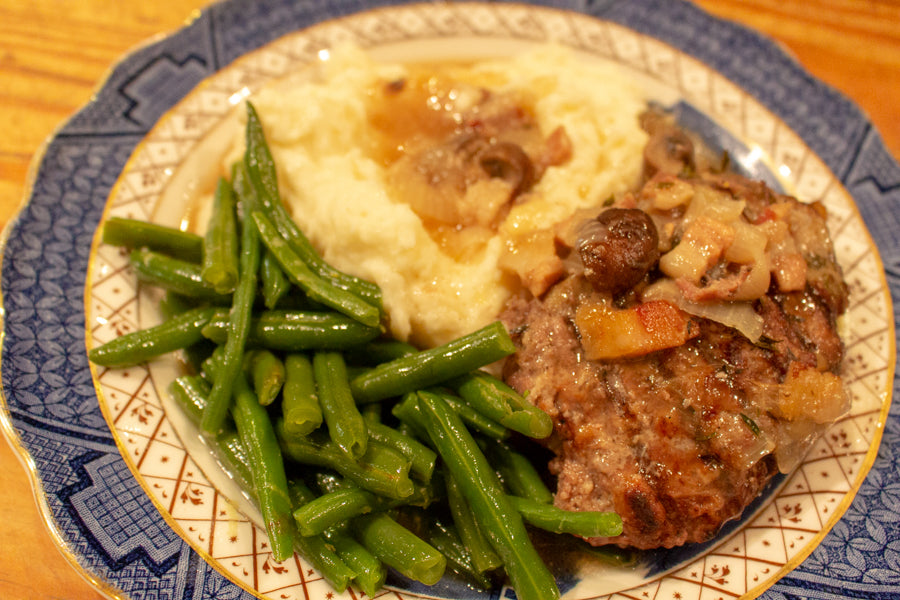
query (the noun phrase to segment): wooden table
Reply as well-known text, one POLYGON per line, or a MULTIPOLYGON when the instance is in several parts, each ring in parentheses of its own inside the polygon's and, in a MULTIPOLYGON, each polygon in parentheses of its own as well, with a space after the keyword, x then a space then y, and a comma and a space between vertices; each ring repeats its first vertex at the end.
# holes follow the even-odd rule
MULTIPOLYGON (((156 0, 152 2, 122 2, 118 0, 4 0, 0 6, 0 218, 1 227, 14 215, 24 196, 29 165, 43 142, 67 117, 87 102, 108 69, 123 53, 150 38, 179 27, 209 0, 156 0)), ((699 4, 715 14, 744 23, 777 38, 812 73, 850 96, 868 113, 896 158, 900 153, 900 0, 700 0, 699 4)), ((35 504, 29 478, 16 453, 6 442, 0 445, 0 599, 33 598, 79 600, 102 598, 57 549, 35 504)))

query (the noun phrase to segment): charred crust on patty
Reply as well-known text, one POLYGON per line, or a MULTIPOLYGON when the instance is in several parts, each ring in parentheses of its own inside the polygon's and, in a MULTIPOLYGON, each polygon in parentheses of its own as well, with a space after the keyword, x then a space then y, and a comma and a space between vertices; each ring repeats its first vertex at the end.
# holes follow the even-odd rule
POLYGON ((735 173, 724 173, 687 132, 678 133, 672 120, 657 115, 647 118, 652 147, 645 155, 648 164, 641 189, 598 205, 587 226, 603 229, 602 214, 634 224, 650 218, 657 240, 643 227, 647 238, 579 241, 561 235, 570 245, 555 249, 567 261, 568 272, 539 295, 519 295, 501 316, 514 335, 517 351, 503 369, 505 380, 550 414, 556 426, 546 445, 556 454, 548 466, 557 479, 556 505, 573 510, 616 510, 623 518, 624 533, 620 537, 588 539, 590 543, 649 549, 707 541, 715 537, 725 522, 738 517, 777 473, 790 471, 829 423, 846 409, 848 400, 839 380, 844 351, 837 322, 847 305, 848 291, 830 241, 823 211, 735 173), (667 314, 681 314, 678 326, 659 321, 667 314), (652 301, 672 304, 676 309, 649 310, 652 301))

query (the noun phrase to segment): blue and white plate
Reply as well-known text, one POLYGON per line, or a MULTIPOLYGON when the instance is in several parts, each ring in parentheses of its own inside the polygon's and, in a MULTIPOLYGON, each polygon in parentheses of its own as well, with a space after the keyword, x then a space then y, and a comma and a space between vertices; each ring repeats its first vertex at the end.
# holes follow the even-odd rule
MULTIPOLYGON (((91 369, 85 350, 120 332, 148 325, 158 317, 126 268, 123 254, 93 242, 100 220, 115 214, 164 222, 178 218, 177 198, 205 173, 199 158, 217 138, 235 103, 267 82, 318 60, 320 51, 350 40, 382 59, 498 56, 549 41, 574 47, 585 60, 612 61, 635 76, 653 99, 675 108, 680 120, 732 155, 743 170, 826 207, 838 257, 852 292, 847 319, 845 375, 853 398, 853 410, 818 443, 795 473, 778 481, 745 515, 710 544, 647 554, 636 567, 623 568, 585 561, 559 577, 567 598, 703 599, 825 597, 896 598, 900 582, 900 459, 896 454, 900 421, 890 408, 896 358, 895 303, 900 287, 900 169, 869 122, 851 102, 804 71, 769 40, 679 1, 619 0, 518 3, 397 3, 370 1, 227 0, 208 9, 182 31, 130 55, 118 65, 94 100, 75 116, 48 145, 31 187, 30 201, 6 231, 2 266, 3 328, 1 422, 16 448, 32 463, 48 522, 65 544, 64 549, 104 593, 125 598, 339 598, 302 559, 273 563, 253 511, 187 434, 161 391, 173 372, 165 362, 126 370, 91 369)), ((451 578, 434 588, 421 588, 392 576, 385 598, 513 598, 507 588, 478 593, 451 578)), ((352 588, 343 597, 360 598, 352 588)))

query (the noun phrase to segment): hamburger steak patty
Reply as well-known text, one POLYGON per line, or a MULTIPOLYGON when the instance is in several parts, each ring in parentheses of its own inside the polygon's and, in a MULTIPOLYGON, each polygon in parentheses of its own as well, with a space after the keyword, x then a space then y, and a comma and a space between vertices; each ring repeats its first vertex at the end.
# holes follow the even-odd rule
POLYGON ((710 190, 743 203, 740 220, 752 224, 763 223, 774 209, 789 230, 792 245, 806 265, 795 265, 794 274, 778 272, 777 265, 791 260, 773 254, 771 237, 765 259, 771 262, 771 281, 757 299, 733 301, 739 294, 729 282, 750 272, 720 257, 694 285, 674 277, 681 294, 700 304, 744 304, 762 324, 758 339, 715 320, 676 310, 684 322, 677 326, 681 341, 662 348, 599 358, 586 341, 584 307, 603 306, 599 314, 623 314, 644 304, 655 282, 670 279, 655 265, 641 268, 647 273, 627 290, 591 281, 591 261, 567 261, 578 265, 539 298, 524 293, 509 303, 503 317, 519 349, 504 365, 504 379, 552 417, 555 427, 547 445, 555 454, 549 469, 557 478, 555 505, 569 510, 614 510, 623 518, 624 534, 616 539, 598 538, 587 540, 596 545, 611 543, 645 549, 709 541, 727 520, 737 517, 776 473, 790 471, 821 432, 847 409, 847 400, 838 375, 844 350, 835 323, 847 305, 847 291, 836 263, 821 211, 736 175, 694 171, 675 178, 656 170, 640 192, 615 201, 629 210, 647 209, 659 226, 662 255, 687 239, 681 209, 651 209, 661 178, 690 186, 695 197, 710 190))

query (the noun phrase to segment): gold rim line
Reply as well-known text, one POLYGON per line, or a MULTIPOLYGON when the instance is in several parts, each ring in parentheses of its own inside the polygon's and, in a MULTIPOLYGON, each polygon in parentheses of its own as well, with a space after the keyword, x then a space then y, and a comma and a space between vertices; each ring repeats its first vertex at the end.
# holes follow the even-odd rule
MULTIPOLYGON (((38 513, 53 544, 73 570, 100 594, 112 600, 128 600, 123 591, 97 575, 80 562, 78 555, 60 530, 47 500, 43 484, 32 455, 24 446, 18 433, 13 424, 5 389, 0 383, 0 431, 22 467, 29 483, 38 513)), ((0 233, 0 269, 5 261, 8 238, 31 201, 38 173, 46 157, 47 150, 62 130, 72 122, 75 117, 97 101, 98 96, 109 81, 114 72, 139 52, 182 31, 202 16, 209 7, 192 10, 179 26, 170 31, 157 33, 134 45, 110 65, 96 83, 86 103, 57 125, 34 152, 26 173, 24 190, 20 201, 0 233)), ((2 382, 2 359, 5 354, 6 322, 5 295, 0 287, 0 382, 2 382)))
MULTIPOLYGON (((262 600, 268 598, 242 582, 226 571, 214 557, 187 536, 179 522, 152 492, 142 473, 132 459, 116 427, 102 388, 97 366, 88 360, 93 385, 101 413, 109 428, 117 450, 132 475, 166 524, 180 539, 198 553, 203 560, 227 579, 247 592, 262 600)), ((93 297, 93 289, 90 284, 95 268, 95 261, 91 258, 88 263, 84 287, 85 350, 90 351, 94 346, 93 339, 92 324, 89 320, 90 314, 90 301, 93 297)), ((138 143, 122 170, 124 174, 138 158, 143 149, 148 145, 148 138, 157 129, 173 118, 173 112, 189 98, 185 97, 166 112, 145 137, 138 143)), ((90 257, 95 257, 98 248, 102 243, 102 225, 111 210, 110 200, 115 196, 123 182, 120 176, 109 193, 100 222, 92 239, 90 257)), ((188 96, 193 92, 209 85, 208 79, 204 79, 188 96)), ((140 304, 140 288, 135 287, 135 301, 140 304)), ((148 367, 148 376, 154 390, 158 390, 148 367)), ((160 410, 165 418, 165 409, 160 406, 160 410)), ((218 490, 210 483, 210 487, 218 494, 218 490)), ((136 316, 139 322, 140 308, 136 316)), ((104 367, 103 372, 113 369, 104 367)), ((231 502, 226 496, 222 496, 227 501, 231 502)))
MULTIPOLYGON (((32 496, 39 515, 45 527, 46 532, 61 555, 77 574, 102 595, 113 600, 127 600, 116 587, 96 576, 79 562, 78 556, 68 541, 64 537, 58 527, 44 493, 42 482, 37 473, 36 466, 30 453, 22 446, 21 441, 11 421, 5 394, 0 390, 0 432, 16 456, 26 475, 32 492, 32 496)), ((5 336, 0 333, 0 344, 5 336)))
MULTIPOLYGON (((892 390, 888 389, 887 397, 882 396, 882 408, 879 426, 879 431, 873 439, 866 454, 866 465, 859 473, 850 491, 845 492, 843 501, 839 506, 839 512, 834 513, 831 518, 815 538, 805 545, 801 551, 783 565, 781 569, 766 582, 749 590, 742 597, 751 599, 772 585, 785 574, 802 562, 819 544, 822 539, 845 512, 871 467, 880 442, 883 419, 889 407, 889 403, 884 401, 890 399, 892 390)), ((826 167, 831 174, 833 180, 839 184, 842 195, 849 199, 848 203, 856 212, 856 218, 860 218, 855 203, 831 171, 826 167)), ((883 266, 877 252, 877 248, 872 241, 867 229, 864 229, 869 239, 869 246, 875 249, 877 260, 882 270, 882 284, 886 283, 883 273, 883 266)), ((719 76, 725 79, 749 97, 754 97, 716 71, 713 71, 719 76)), ((808 155, 819 159, 808 147, 803 140, 794 134, 803 144, 804 148, 808 155)), ((794 132, 779 118, 772 119, 780 126, 794 132)), ((396 8, 386 7, 378 10, 389 11, 396 8)), ((693 57, 688 57, 694 60, 698 60, 693 57)), ((285 36, 298 33, 294 32, 285 36)), ((354 16, 350 15, 346 19, 354 16)), ((141 479, 138 473, 138 479, 141 479)), ((889 378, 889 382, 893 379, 889 378)))
MULTIPOLYGON (((160 130, 175 117, 179 108, 192 100, 196 94, 212 86, 216 77, 226 68, 232 68, 253 60, 254 56, 267 52, 268 45, 280 39, 321 26, 327 26, 329 21, 291 32, 241 56, 203 79, 185 96, 166 110, 160 118, 135 147, 108 195, 99 224, 92 238, 90 256, 84 284, 84 306, 85 344, 88 351, 93 347, 92 324, 90 320, 90 301, 93 297, 93 288, 90 284, 95 267, 94 258, 102 241, 102 224, 107 218, 112 209, 111 201, 117 194, 123 183, 121 175, 126 172, 135 164, 155 133, 160 130)), ((100 409, 115 442, 116 447, 134 478, 172 531, 211 567, 230 582, 261 600, 268 600, 268 596, 250 586, 225 569, 220 560, 212 556, 207 549, 188 536, 179 522, 151 491, 147 482, 127 450, 118 432, 106 401, 100 401, 105 397, 98 373, 98 367, 89 361, 93 385, 100 409)), ((226 112, 218 122, 208 128, 192 142, 192 148, 210 135, 215 128, 230 113, 226 112)), ((230 499, 219 491, 204 473, 211 490, 231 504, 230 499)), ((243 515, 254 528, 260 528, 248 515, 243 515)), ((136 287, 135 299, 140 302, 140 294, 136 287)), ((156 210, 155 206, 149 211, 150 215, 156 210)), ((165 409, 160 407, 161 412, 165 415, 165 409)), ((148 368, 148 377, 153 378, 148 368)), ((159 390, 154 382, 153 389, 159 390)), ((140 311, 136 315, 138 321, 140 311)), ((242 513, 235 508, 235 512, 242 513)))
MULTIPOLYGON (((878 430, 869 446, 864 466, 858 474, 851 490, 845 493, 843 500, 839 506, 839 511, 834 513, 824 529, 818 534, 814 540, 806 544, 801 552, 796 555, 784 565, 780 571, 764 584, 745 593, 744 598, 753 598, 776 582, 788 572, 793 569, 802 562, 818 546, 822 539, 845 512, 871 468, 882 437, 884 420, 889 409, 892 393, 891 383, 893 379, 893 359, 888 370, 891 376, 887 379, 887 386, 886 395, 882 397, 882 408, 879 419, 878 430)), ((872 241, 868 229, 864 227, 863 230, 868 238, 869 246, 874 249, 874 253, 880 269, 880 273, 883 286, 882 289, 887 290, 886 294, 889 307, 891 304, 889 289, 886 285, 886 280, 883 269, 883 265, 879 254, 877 248, 872 241)), ((112 423, 106 407, 101 403, 100 406, 108 425, 109 425, 117 446, 123 457, 127 457, 128 453, 123 451, 122 443, 112 423)), ((348 15, 340 19, 336 19, 313 25, 307 28, 289 33, 285 36, 295 35, 302 31, 307 31, 319 26, 327 26, 334 22, 353 18, 359 15, 348 15)), ((184 540, 202 555, 205 559, 209 558, 208 563, 218 570, 217 566, 218 560, 212 558, 204 551, 200 551, 197 546, 188 540, 186 536, 179 533, 183 540, 184 540)), ((135 465, 131 463, 130 458, 126 458, 126 462, 134 475, 146 493, 147 489, 144 479, 136 469, 135 465)), ((154 495, 148 493, 154 503, 167 523, 172 526, 170 519, 174 519, 169 513, 158 504, 154 495)), ((131 158, 122 171, 127 169, 146 142, 142 141, 134 150, 131 158)), ((99 398, 99 385, 96 372, 92 364, 92 378, 99 398)), ((851 206, 856 218, 861 220, 855 201, 850 197, 849 205, 851 206)), ((826 166, 834 181, 840 185, 842 194, 849 196, 841 183, 826 166)), ((266 46, 244 55, 239 60, 248 59, 253 55, 264 50, 266 46)), ((891 356, 896 357, 896 341, 893 337, 891 340, 891 356)), ((780 118, 774 118, 775 122, 781 127, 783 127, 793 132, 780 118)), ((89 261, 87 282, 91 280, 90 276, 93 271, 93 261, 89 261)), ((92 243, 91 256, 95 255, 97 240, 95 232, 95 237, 92 243)), ((166 116, 165 114, 153 129, 147 135, 152 135, 153 130, 161 124, 165 122, 166 116)), ((818 160, 818 156, 811 152, 804 142, 803 145, 806 152, 818 160)), ((85 303, 86 309, 90 297, 87 284, 86 287, 85 303)), ((890 328, 893 329, 893 315, 889 311, 888 316, 890 328)), ((387 11, 395 10, 399 7, 384 7, 378 10, 387 11)), ((120 182, 118 180, 110 195, 111 198, 118 187, 120 182)), ((678 52, 679 56, 687 56, 693 60, 698 59, 684 53, 678 52)), ((727 81, 746 94, 744 90, 726 78, 727 81)), ((89 326, 86 317, 86 334, 90 334, 89 326)), ((190 96, 203 85, 203 82, 188 95, 190 96)), ((109 206, 107 205, 104 210, 104 218, 109 210, 109 206)), ((171 112, 178 107, 177 103, 174 107, 170 108, 167 112, 171 112)), ((180 532, 181 527, 173 527, 173 531, 180 532)), ((229 580, 236 581, 229 575, 222 573, 227 576, 229 580)), ((713 71, 715 74, 724 78, 719 72, 713 71)), ((536 7, 529 6, 528 9, 535 9, 536 7)), ((272 40, 269 44, 276 42, 278 40, 272 40)), ((750 94, 747 94, 748 97, 754 97, 750 94)), ((399 8, 410 8, 408 6, 399 8)), ((803 140, 797 136, 802 143, 803 140)), ((481 5, 476 2, 475 5, 481 5)), ((236 582, 240 586, 240 582, 236 582)), ((707 66, 711 71, 713 70, 707 66)), ((253 592, 254 590, 247 590, 253 592)))

